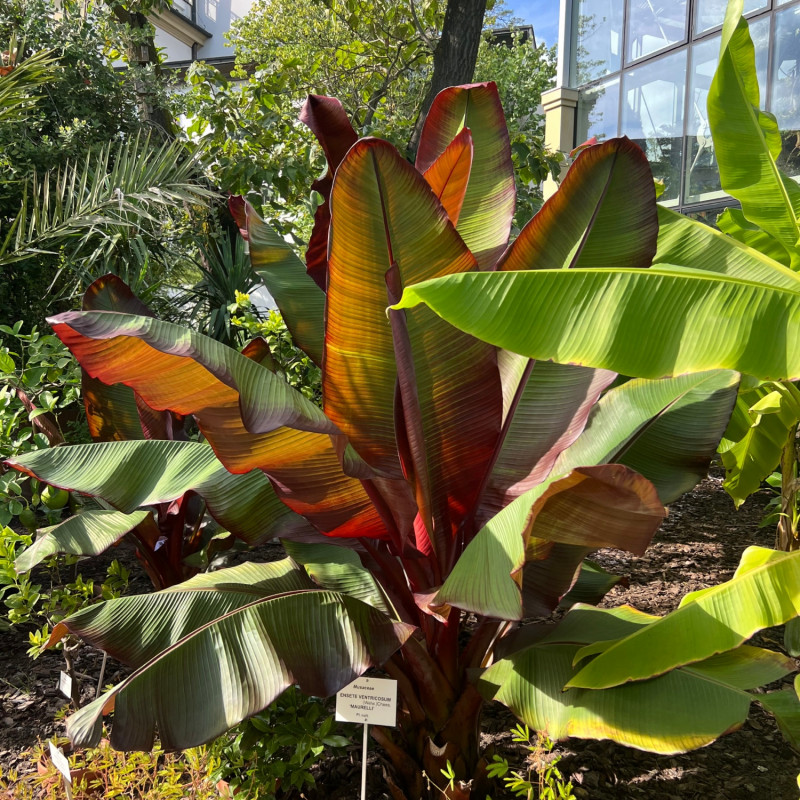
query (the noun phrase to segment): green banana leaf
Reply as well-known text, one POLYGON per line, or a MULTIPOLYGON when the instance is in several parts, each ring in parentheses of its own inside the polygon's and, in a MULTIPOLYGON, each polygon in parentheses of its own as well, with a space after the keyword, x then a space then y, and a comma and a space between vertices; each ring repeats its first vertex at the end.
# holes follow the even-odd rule
POLYGON ((789 432, 800 419, 800 392, 793 384, 784 382, 775 383, 770 382, 741 395, 737 401, 739 419, 744 416, 750 425, 737 440, 721 452, 721 458, 727 472, 722 486, 733 499, 737 508, 752 494, 759 489, 763 481, 777 469, 789 432))
POLYGON ((665 674, 677 667, 696 662, 738 647, 758 630, 787 622, 800 614, 800 552, 788 553, 750 546, 745 550, 736 573, 730 581, 686 595, 677 610, 617 641, 601 645, 591 644, 575 653, 576 662, 600 652, 568 680, 567 687, 602 689, 665 674))
POLYGON ((743 16, 743 0, 729 2, 723 28, 719 63, 708 94, 708 116, 723 189, 741 202, 743 216, 785 248, 793 269, 800 267, 800 254, 797 248, 800 232, 797 211, 800 188, 783 177, 775 162, 781 150, 781 140, 777 122, 773 115, 759 110, 760 100, 753 45, 747 23, 743 16))
POLYGON ((306 543, 284 540, 283 545, 287 553, 294 561, 303 566, 311 579, 321 587, 354 597, 378 609, 392 618, 397 619, 398 615, 379 583, 368 570, 364 568, 356 551, 325 543, 306 543))
POLYGON ((736 372, 716 370, 653 381, 642 379, 631 380, 608 391, 595 407, 585 430, 572 446, 563 452, 553 468, 553 474, 562 474, 580 465, 620 462, 639 472, 654 484, 663 503, 669 503, 691 488, 705 475, 708 464, 726 427, 737 392, 739 377, 736 372))
POLYGON ((200 574, 178 585, 150 594, 121 597, 82 609, 56 625, 51 634, 49 645, 55 644, 68 633, 78 635, 123 663, 138 668, 194 631, 233 611, 258 600, 289 592, 315 589, 315 585, 300 566, 288 557, 280 561, 264 563, 248 563, 212 572, 200 574))
POLYGON ((581 645, 544 640, 500 661, 485 671, 479 680, 478 689, 484 697, 504 703, 525 723, 557 740, 571 736, 583 738, 610 739, 631 747, 664 754, 675 754, 706 745, 743 724, 752 701, 756 700, 774 713, 795 742, 800 732, 800 701, 781 692, 751 694, 745 690, 777 680, 793 670, 793 661, 780 654, 744 645, 734 650, 673 671, 663 676, 600 691, 574 688, 564 689, 574 672, 573 663, 581 645))
POLYGON ((532 270, 516 272, 467 273, 431 280, 406 288, 400 302, 393 309, 412 308, 423 302, 451 324, 494 345, 534 358, 604 368, 628 375, 653 378, 718 368, 733 369, 767 380, 800 377, 800 297, 800 279, 795 289, 780 288, 713 272, 661 264, 645 270, 611 269, 532 270))
POLYGON ((136 440, 66 446, 35 451, 9 459, 7 463, 50 484, 102 498, 120 511, 130 514, 139 507, 172 501, 192 490, 204 498, 209 512, 224 528, 250 544, 261 543, 279 535, 288 536, 313 530, 307 521, 287 508, 277 496, 268 478, 258 469, 242 475, 227 472, 207 443, 160 440, 136 440))
POLYGON ((63 553, 81 556, 92 556, 103 552, 121 539, 143 521, 151 512, 143 510, 126 513, 110 510, 90 510, 72 517, 56 525, 40 530, 35 542, 17 558, 14 565, 17 573, 27 572, 46 558, 57 553, 63 553))
POLYGON ((69 718, 66 732, 77 746, 96 745, 102 733, 102 715, 113 709, 116 715, 110 742, 117 749, 150 750, 157 732, 164 749, 184 749, 208 741, 247 717, 262 710, 290 685, 297 684, 304 693, 324 697, 335 693, 371 667, 382 663, 406 641, 414 628, 392 621, 379 611, 351 597, 324 590, 290 592, 261 599, 227 613, 192 632, 136 670, 126 680, 69 718))

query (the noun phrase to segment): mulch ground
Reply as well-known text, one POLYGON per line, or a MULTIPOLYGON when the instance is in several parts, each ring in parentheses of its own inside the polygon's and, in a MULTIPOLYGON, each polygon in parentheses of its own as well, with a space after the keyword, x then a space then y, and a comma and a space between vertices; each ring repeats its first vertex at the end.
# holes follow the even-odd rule
MULTIPOLYGON (((679 756, 656 756, 604 741, 569 740, 558 744, 554 752, 562 757, 558 769, 573 782, 576 798, 596 800, 694 800, 739 799, 799 800, 797 777, 800 772, 800 755, 787 745, 772 719, 754 704, 750 718, 743 728, 700 750, 679 756)), ((628 603, 645 612, 664 614, 675 608, 684 594, 731 578, 744 548, 752 544, 774 546, 774 530, 757 527, 768 498, 765 492, 751 498, 737 513, 717 478, 709 478, 675 504, 646 556, 639 558, 614 551, 602 551, 593 557, 608 570, 628 577, 627 586, 616 586, 602 604, 612 606, 628 603)), ((24 772, 32 767, 23 752, 40 741, 64 732, 63 721, 54 720, 67 701, 58 691, 58 675, 64 661, 58 653, 46 653, 34 662, 26 655, 27 641, 23 631, 0 632, 0 767, 7 776, 9 768, 24 772)), ((360 742, 355 743, 346 757, 323 760, 316 768, 317 788, 306 794, 308 800, 351 800, 360 796, 360 742)), ((484 715, 484 745, 493 744, 517 769, 523 766, 523 756, 511 742, 509 731, 516 721, 501 709, 491 706, 484 715)), ((87 676, 83 683, 84 698, 91 698, 100 669, 101 655, 85 647, 77 659, 77 670, 87 676)), ((379 752, 369 753, 369 800, 384 800, 379 752)), ((758 644, 781 650, 781 631, 772 629, 761 634, 758 644)), ((103 683, 113 682, 123 676, 110 664, 103 683)), ((493 800, 508 796, 498 787, 493 800)), ((136 590, 147 590, 146 579, 136 590)))

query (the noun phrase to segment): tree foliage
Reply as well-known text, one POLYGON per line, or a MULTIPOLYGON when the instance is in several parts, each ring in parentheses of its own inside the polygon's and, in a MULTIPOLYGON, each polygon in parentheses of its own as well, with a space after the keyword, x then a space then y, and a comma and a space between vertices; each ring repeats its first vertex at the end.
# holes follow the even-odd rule
MULTIPOLYGON (((385 0, 349 0, 345 3, 322 0, 258 0, 249 13, 234 25, 229 39, 236 49, 240 83, 230 80, 208 65, 198 64, 189 71, 190 88, 182 109, 192 120, 189 134, 209 142, 214 153, 210 168, 216 182, 228 192, 259 197, 270 222, 284 233, 294 233, 299 241, 307 241, 317 200, 304 194, 311 177, 323 171, 324 163, 311 135, 296 120, 297 105, 310 93, 338 97, 358 135, 379 135, 405 151, 430 81, 434 53, 441 34, 446 4, 440 0, 392 2, 385 0)), ((478 52, 475 80, 496 80, 510 109, 509 125, 520 191, 518 225, 522 225, 542 203, 536 186, 556 163, 544 150, 542 119, 536 112, 542 92, 554 75, 554 53, 517 39, 510 48, 494 44, 487 31, 478 52)), ((483 23, 488 27, 513 22, 502 8, 495 8, 483 23)))

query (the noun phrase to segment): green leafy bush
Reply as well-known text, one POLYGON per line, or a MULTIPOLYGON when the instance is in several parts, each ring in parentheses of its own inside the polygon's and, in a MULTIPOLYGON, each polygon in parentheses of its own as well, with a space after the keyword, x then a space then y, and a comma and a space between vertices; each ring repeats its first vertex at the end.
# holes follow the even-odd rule
POLYGON ((315 783, 310 769, 319 759, 323 751, 345 747, 350 741, 339 732, 328 703, 318 698, 305 696, 295 687, 291 687, 264 711, 243 722, 228 735, 221 737, 208 746, 209 764, 214 781, 225 781, 237 798, 269 800, 292 789, 299 792, 315 783))

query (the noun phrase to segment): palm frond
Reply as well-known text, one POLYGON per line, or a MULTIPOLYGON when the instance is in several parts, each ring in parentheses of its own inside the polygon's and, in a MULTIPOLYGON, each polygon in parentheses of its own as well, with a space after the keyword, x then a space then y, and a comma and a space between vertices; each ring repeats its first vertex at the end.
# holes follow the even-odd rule
POLYGON ((59 169, 31 177, 24 188, 20 211, 0 235, 0 265, 26 259, 38 253, 53 253, 70 239, 79 248, 95 237, 99 248, 106 252, 117 238, 115 229, 124 228, 139 230, 148 224, 158 224, 155 213, 160 208, 177 208, 185 204, 204 205, 216 194, 199 183, 198 149, 189 149, 185 143, 174 141, 158 146, 152 145, 149 135, 139 135, 124 143, 110 143, 81 162, 72 162, 59 169))
POLYGON ((0 66, 0 123, 5 123, 24 120, 30 108, 38 102, 40 97, 32 93, 33 89, 53 79, 58 66, 56 59, 49 50, 37 52, 16 64, 17 54, 24 50, 24 44, 19 44, 15 36, 11 38, 4 62, 0 66))

